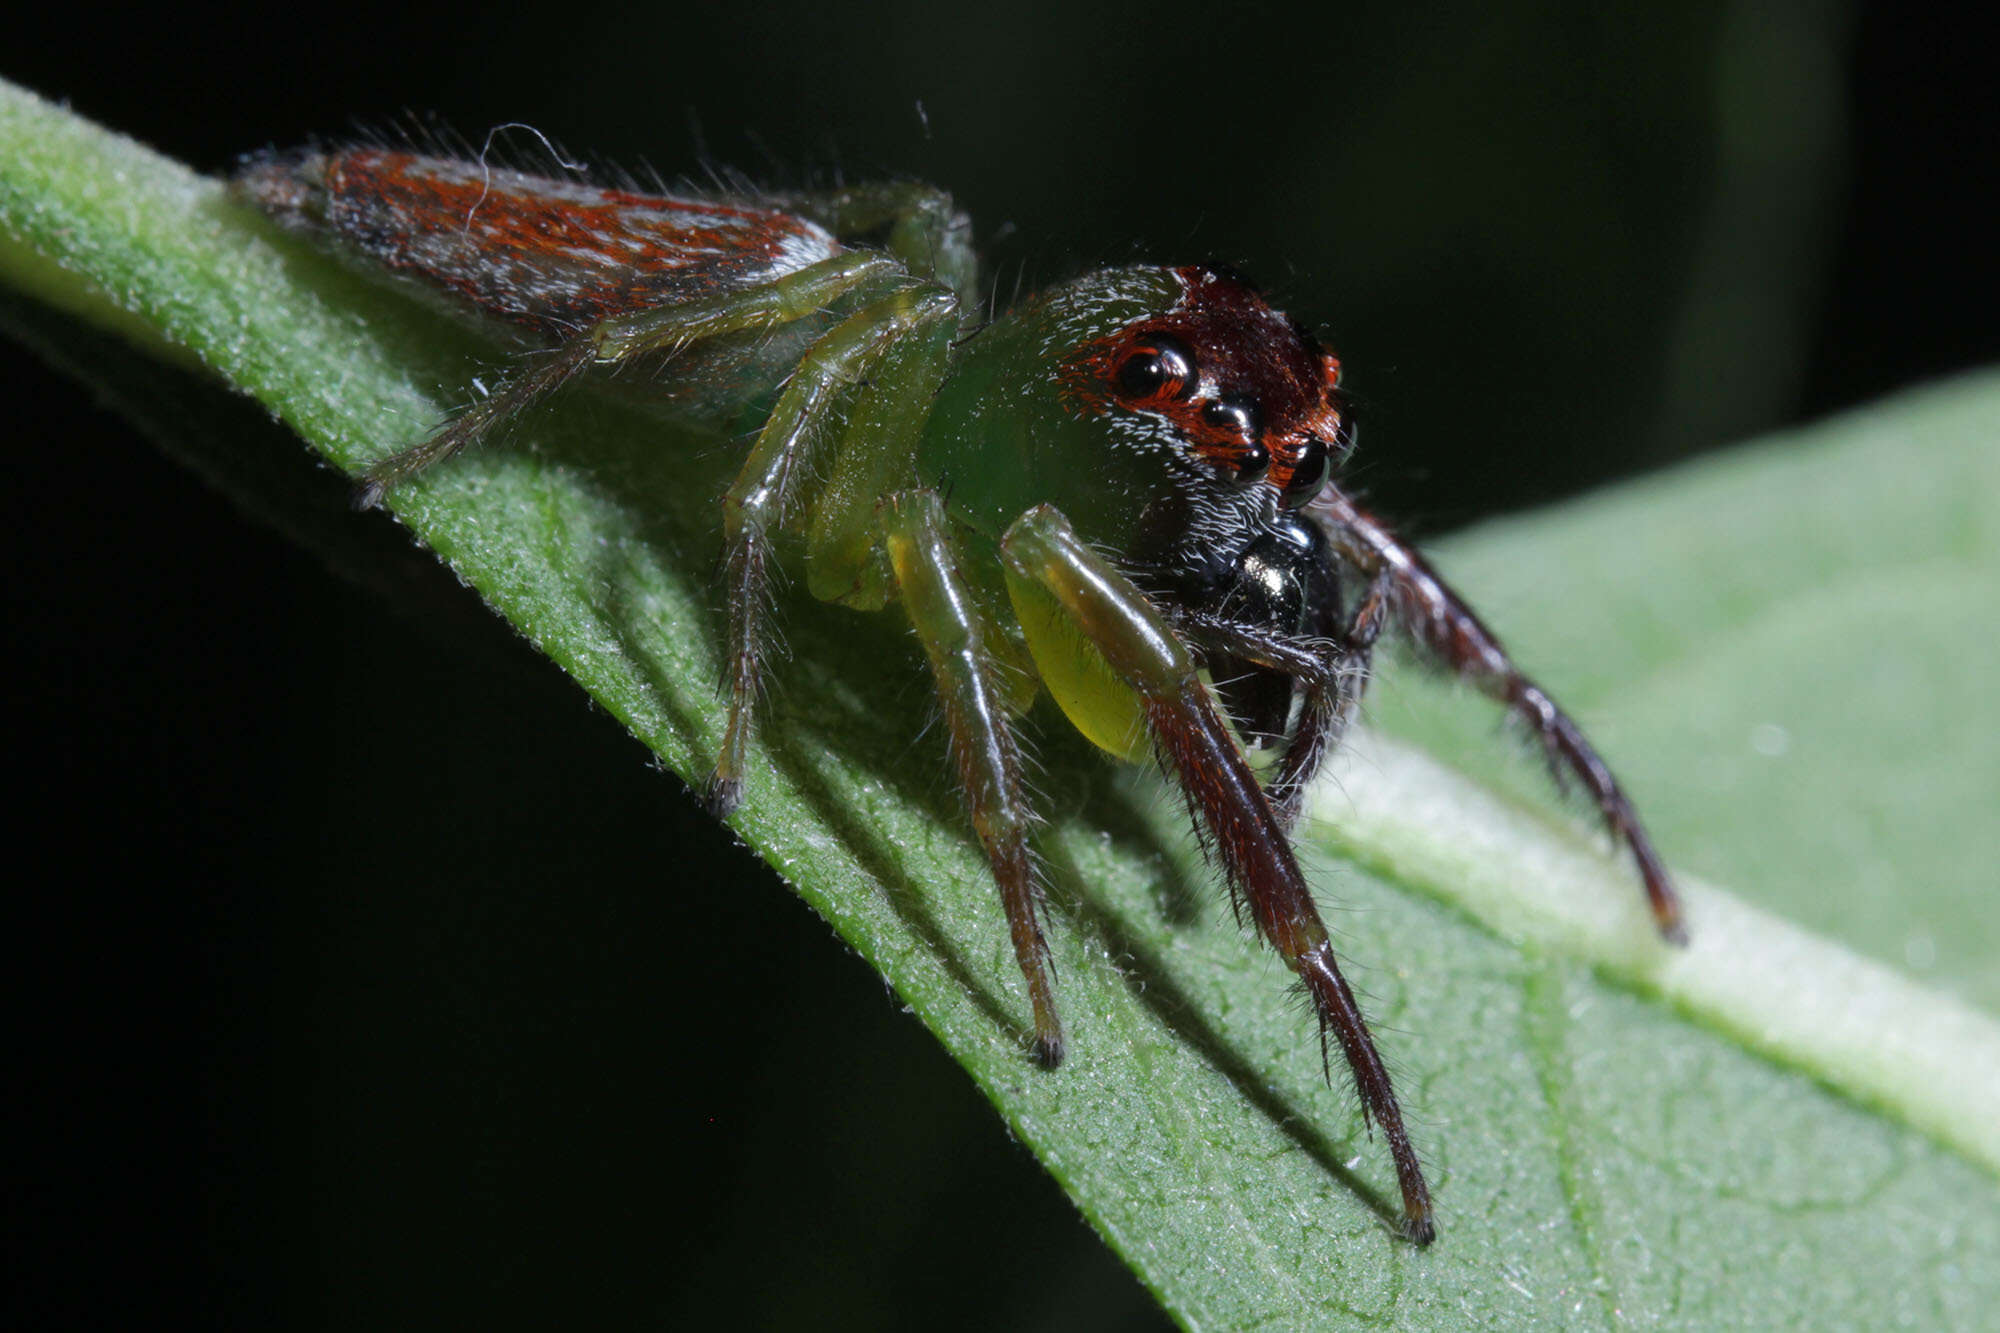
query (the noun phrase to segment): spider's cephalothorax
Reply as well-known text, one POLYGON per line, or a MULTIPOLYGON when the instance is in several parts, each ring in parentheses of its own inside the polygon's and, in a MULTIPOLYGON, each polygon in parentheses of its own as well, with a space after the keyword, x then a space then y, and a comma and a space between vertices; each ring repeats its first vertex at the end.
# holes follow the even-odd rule
MULTIPOLYGON (((919 469, 940 481, 968 525, 993 534, 1035 505, 1054 505, 1081 539, 1108 552, 1193 648, 1243 743, 1283 755, 1265 787, 1283 824, 1292 823, 1303 788, 1352 708, 1384 610, 1384 587, 1362 597, 1352 620, 1342 612, 1340 561, 1314 507, 1353 442, 1336 359, 1233 272, 1192 267, 1120 269, 1096 273, 1030 302, 970 341, 931 418, 919 469)), ((1150 745, 1141 700, 1073 660, 1072 635, 1051 634, 1045 648, 1030 631, 1040 674, 1077 726, 1110 751, 1136 758, 1150 745)))
POLYGON ((255 156, 237 176, 237 191, 289 227, 323 237, 547 346, 498 389, 429 438, 371 467, 360 492, 369 503, 594 367, 661 366, 668 379, 734 356, 738 402, 770 401, 738 477, 723 499, 729 716, 708 799, 725 816, 741 801, 764 663, 763 614, 777 532, 799 532, 813 594, 864 610, 901 602, 932 667, 960 786, 998 887, 1032 1008, 1035 1054, 1052 1066, 1063 1056, 1014 721, 1044 688, 1089 739, 1120 757, 1156 755, 1185 798, 1237 900, 1296 976, 1354 1075, 1365 1115, 1381 1125, 1396 1168, 1408 1235, 1424 1244, 1434 1235, 1428 1191, 1393 1090, 1287 839, 1304 791, 1359 699, 1383 625, 1399 624, 1422 657, 1473 682, 1529 724, 1560 775, 1576 778, 1635 858, 1663 934, 1681 930, 1672 885, 1617 783, 1573 722, 1513 666, 1497 640, 1409 546, 1342 492, 1332 474, 1353 444, 1337 362, 1239 276, 1213 267, 1107 269, 1045 293, 983 328, 973 317, 979 278, 966 220, 940 192, 905 184, 763 200, 679 199, 379 147, 255 156))

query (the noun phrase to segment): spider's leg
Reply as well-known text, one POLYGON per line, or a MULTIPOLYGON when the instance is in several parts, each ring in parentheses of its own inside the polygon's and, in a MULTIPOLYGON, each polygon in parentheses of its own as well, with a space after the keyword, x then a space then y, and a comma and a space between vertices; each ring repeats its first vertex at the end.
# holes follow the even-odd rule
POLYGON ((1290 831, 1296 824, 1306 788, 1343 735, 1371 675, 1373 651, 1387 617, 1389 582, 1386 572, 1377 574, 1351 616, 1340 617, 1335 606, 1313 627, 1320 632, 1295 635, 1276 632, 1200 610, 1168 611, 1170 621, 1207 651, 1221 653, 1290 678, 1300 691, 1300 713, 1276 769, 1265 779, 1265 792, 1282 826, 1290 831))
POLYGON ((1535 732, 1556 775, 1576 777, 1591 796, 1614 839, 1625 842, 1634 857, 1659 931, 1671 942, 1686 942, 1680 903, 1667 868, 1652 845, 1629 798, 1575 721, 1515 666, 1497 637, 1409 544, 1330 485, 1314 505, 1344 557, 1370 576, 1389 575, 1394 613, 1420 651, 1440 667, 1457 674, 1522 718, 1535 732))
POLYGON ((768 282, 700 299, 607 318, 547 354, 529 361, 491 394, 421 442, 367 468, 355 496, 358 507, 374 507, 389 489, 481 440, 493 428, 548 397, 590 365, 616 365, 633 358, 668 351, 723 334, 772 327, 804 318, 857 287, 894 280, 900 269, 891 260, 867 252, 845 252, 768 282))
POLYGON ((888 505, 888 549, 901 598, 931 663, 950 736, 957 775, 1000 892, 1018 962, 1027 983, 1034 1017, 1036 1058, 1050 1067, 1060 1062, 1064 1048, 1040 918, 1044 903, 1027 837, 1035 819, 1023 792, 1021 759, 1011 729, 991 643, 997 635, 962 576, 940 497, 933 491, 909 491, 893 497, 888 505))
POLYGON ((805 568, 809 590, 816 599, 862 610, 880 610, 893 597, 893 576, 886 556, 881 508, 883 497, 919 484, 914 460, 938 390, 947 373, 958 321, 939 319, 899 340, 868 377, 845 410, 843 431, 827 466, 816 474, 809 522, 804 524, 805 568))
POLYGON ((1283 826, 1289 830, 1297 824, 1306 790, 1329 754, 1338 745, 1371 678, 1374 648, 1387 617, 1389 581, 1385 572, 1376 574, 1353 613, 1335 632, 1336 663, 1330 681, 1323 675, 1304 680, 1301 713, 1292 740, 1265 789, 1283 826))
POLYGON ((840 238, 863 238, 880 233, 880 243, 918 275, 952 288, 966 310, 979 308, 978 259, 972 245, 972 221, 947 192, 920 182, 865 182, 828 191, 778 196, 773 202, 787 211, 816 220, 840 238))
POLYGON ((1320 1019, 1322 1039, 1331 1032, 1352 1071, 1364 1110, 1383 1130, 1397 1171, 1408 1235, 1422 1245, 1435 1236, 1429 1195, 1391 1083, 1353 994, 1338 969, 1327 932, 1285 834, 1262 789, 1210 700, 1193 656, 1144 593, 1080 540, 1060 513, 1046 504, 1029 511, 1010 527, 1001 545, 1012 588, 1021 584, 1019 596, 1051 598, 1114 672, 1140 694, 1149 731, 1207 834, 1215 855, 1232 886, 1249 903, 1260 932, 1302 981, 1320 1019))
POLYGON ((772 329, 818 314, 838 298, 853 293, 875 296, 908 281, 908 276, 897 262, 873 251, 845 251, 774 279, 747 286, 719 288, 712 296, 607 317, 584 333, 600 365, 614 366, 635 358, 670 353, 701 341, 733 333, 772 329))
POLYGON ((724 577, 730 621, 725 679, 731 696, 725 735, 707 795, 709 808, 724 817, 739 804, 755 701, 761 682, 761 655, 772 536, 785 520, 806 455, 827 415, 843 393, 862 381, 898 341, 913 332, 955 319, 957 299, 939 287, 910 284, 870 303, 840 322, 808 348, 778 400, 724 500, 724 577))
POLYGON ((496 391, 472 406, 424 440, 366 468, 354 494, 356 508, 375 508, 389 489, 478 441, 491 429, 546 399, 591 363, 594 350, 580 338, 527 362, 507 378, 496 391))

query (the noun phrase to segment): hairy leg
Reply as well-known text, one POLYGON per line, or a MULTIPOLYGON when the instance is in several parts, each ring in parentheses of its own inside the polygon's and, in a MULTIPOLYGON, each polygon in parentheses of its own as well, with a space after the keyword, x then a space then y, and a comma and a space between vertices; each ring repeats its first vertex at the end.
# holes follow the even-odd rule
POLYGON ((940 497, 932 491, 911 491, 893 497, 888 508, 888 544, 891 563, 904 606, 930 661, 948 729, 957 777, 1001 895, 1017 960, 1027 984, 1034 1017, 1036 1057, 1053 1067, 1063 1056, 1063 1036, 1055 1005, 1050 964, 1040 919, 1044 904, 1028 839, 1035 818, 1023 792, 1021 757, 1012 732, 991 644, 998 631, 987 622, 962 575, 940 497))
POLYGON ((894 578, 887 561, 880 508, 883 497, 920 485, 914 460, 939 387, 947 375, 957 322, 938 319, 900 340, 852 397, 838 442, 825 469, 816 469, 809 522, 805 525, 805 568, 809 590, 816 599, 864 610, 880 610, 892 598, 894 578))
POLYGON ((957 299, 939 287, 911 285, 869 304, 836 325, 808 349, 767 420, 742 469, 724 499, 724 571, 730 621, 725 679, 730 696, 726 731, 706 800, 717 816, 726 816, 739 804, 748 743, 762 676, 762 642, 770 576, 771 538, 786 518, 805 457, 832 407, 846 391, 862 381, 900 339, 956 317, 957 299))
POLYGON ((916 182, 868 182, 827 191, 783 195, 772 201, 784 208, 818 222, 843 240, 880 234, 881 244, 909 267, 912 273, 952 288, 967 311, 980 308, 978 260, 972 246, 972 221, 946 191, 916 182))
POLYGON ((619 365, 636 357, 655 355, 723 334, 776 327, 805 318, 844 294, 900 280, 896 264, 877 255, 849 251, 764 284, 718 293, 711 298, 611 317, 546 353, 536 353, 508 376, 497 390, 421 442, 367 468, 356 493, 357 506, 374 507, 390 488, 480 442, 492 429, 545 400, 587 367, 619 365))
POLYGON ((1145 594, 1079 539, 1059 511, 1040 505, 1012 524, 1001 546, 1010 581, 1025 585, 1026 594, 1052 597, 1086 640, 1141 696, 1147 725, 1234 891, 1247 903, 1260 932, 1302 982, 1321 1023, 1322 1051, 1329 1032, 1338 1042, 1356 1082, 1364 1110, 1383 1130, 1397 1171, 1407 1232, 1420 1245, 1435 1237, 1429 1195, 1390 1080, 1352 993, 1339 971, 1325 926, 1285 835, 1263 791, 1209 698, 1193 656, 1145 594))
POLYGON ((911 281, 893 260, 870 251, 846 251, 769 281, 743 287, 722 289, 702 299, 612 316, 583 332, 599 365, 614 366, 642 357, 653 357, 731 333, 770 330, 816 315, 842 296, 875 297, 911 281))
POLYGON ((1392 610, 1421 653, 1441 668, 1463 677, 1516 714, 1535 732, 1558 779, 1573 777, 1590 794, 1612 836, 1631 850, 1660 933, 1674 943, 1686 942, 1681 907, 1666 867, 1652 845, 1627 795, 1577 724, 1546 693, 1515 666, 1497 637, 1412 547, 1330 485, 1312 507, 1326 521, 1339 553, 1366 574, 1389 577, 1392 610))
POLYGON ((482 439, 490 430, 549 397, 591 363, 593 350, 580 340, 563 345, 551 353, 538 353, 507 377, 496 391, 472 406, 423 441, 365 469, 353 500, 360 509, 376 508, 389 489, 482 439))

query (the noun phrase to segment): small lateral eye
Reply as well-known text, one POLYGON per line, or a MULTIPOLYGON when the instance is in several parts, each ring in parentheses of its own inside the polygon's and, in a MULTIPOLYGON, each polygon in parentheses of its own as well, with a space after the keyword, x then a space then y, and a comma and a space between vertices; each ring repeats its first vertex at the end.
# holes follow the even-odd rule
POLYGON ((1281 495, 1280 502, 1284 508, 1295 509, 1304 506, 1319 494, 1329 479, 1332 463, 1332 455, 1326 444, 1317 436, 1309 435, 1281 495))
POLYGON ((1268 472, 1272 461, 1271 453, 1262 440, 1263 430, 1261 416, 1253 402, 1245 398, 1229 397, 1208 403, 1202 410, 1203 422, 1211 428, 1235 437, 1241 446, 1229 456, 1229 464, 1234 470, 1229 479, 1239 486, 1248 486, 1262 480, 1268 472))
POLYGON ((1182 398, 1193 388, 1196 378, 1193 356, 1184 343, 1168 334, 1150 336, 1119 365, 1115 373, 1117 387, 1123 398, 1140 400, 1149 399, 1165 394, 1182 398))
POLYGON ((1246 487, 1261 481, 1268 473, 1272 460, 1269 450, 1262 442, 1253 440, 1234 460, 1236 470, 1232 479, 1237 486, 1246 487))
POLYGON ((1260 415, 1255 405, 1247 399, 1231 397, 1210 402, 1203 410, 1203 420, 1211 427, 1233 433, 1250 442, 1256 442, 1263 434, 1260 415))

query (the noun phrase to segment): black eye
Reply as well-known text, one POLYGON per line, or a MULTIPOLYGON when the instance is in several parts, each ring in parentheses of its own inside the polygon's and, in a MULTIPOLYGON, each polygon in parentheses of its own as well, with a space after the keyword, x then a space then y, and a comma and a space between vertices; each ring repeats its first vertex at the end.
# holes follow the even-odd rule
POLYGON ((1263 435, 1260 415, 1254 403, 1246 399, 1231 397, 1211 402, 1203 410, 1204 421, 1211 427, 1232 432, 1251 442, 1257 441, 1263 435))
POLYGON ((1192 353, 1180 340, 1169 335, 1152 335, 1143 345, 1120 364, 1115 372, 1118 391, 1127 399, 1149 399, 1166 392, 1180 398, 1191 390, 1196 378, 1192 353))
POLYGON ((1231 397, 1208 403, 1202 411, 1203 422, 1210 427, 1237 437, 1242 443, 1241 449, 1232 455, 1229 461, 1234 470, 1230 480, 1242 487, 1263 480, 1273 460, 1268 448, 1262 441, 1263 428, 1260 415, 1253 402, 1245 398, 1231 397))
POLYGON ((1330 475, 1332 456, 1325 443, 1316 436, 1309 436, 1281 496, 1281 503, 1285 508, 1294 509, 1309 503, 1324 487, 1330 475))
POLYGON ((1272 459, 1267 447, 1260 442, 1252 441, 1244 451, 1235 456, 1233 462, 1236 470, 1232 479, 1237 486, 1247 486, 1262 480, 1268 472, 1272 459))

